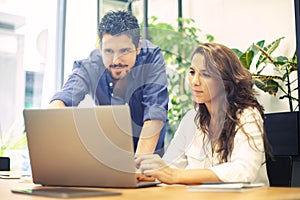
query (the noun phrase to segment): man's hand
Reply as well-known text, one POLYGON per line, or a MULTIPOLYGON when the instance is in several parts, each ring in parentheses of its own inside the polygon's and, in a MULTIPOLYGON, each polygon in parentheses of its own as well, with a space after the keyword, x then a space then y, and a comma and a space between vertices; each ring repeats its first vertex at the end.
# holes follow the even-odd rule
POLYGON ((63 101, 59 100, 55 100, 51 102, 48 106, 48 108, 53 108, 66 107, 66 106, 63 101))

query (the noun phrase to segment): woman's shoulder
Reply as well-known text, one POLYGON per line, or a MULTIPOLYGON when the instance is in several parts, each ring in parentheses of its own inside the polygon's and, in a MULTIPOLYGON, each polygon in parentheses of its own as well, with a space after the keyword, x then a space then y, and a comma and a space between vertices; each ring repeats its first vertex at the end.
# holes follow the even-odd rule
POLYGON ((197 128, 194 120, 196 115, 196 111, 193 109, 192 109, 187 112, 186 113, 181 120, 178 127, 176 133, 175 131, 174 137, 178 135, 180 135, 179 137, 189 138, 193 138, 193 137, 196 132, 197 128))
POLYGON ((247 121, 251 121, 256 120, 254 121, 260 120, 258 121, 263 121, 263 120, 262 116, 259 110, 257 109, 259 108, 253 107, 248 107, 244 109, 239 112, 238 116, 240 120, 242 123, 247 121))
POLYGON ((179 125, 179 129, 188 130, 192 130, 196 129, 195 121, 196 111, 193 109, 192 109, 187 112, 186 113, 181 120, 179 125))
POLYGON ((240 111, 240 115, 242 116, 253 115, 261 115, 259 110, 257 109, 259 108, 254 107, 250 107, 250 106, 246 108, 244 108, 244 109, 240 111))
POLYGON ((194 119, 196 115, 196 110, 194 109, 190 109, 190 110, 186 112, 187 113, 183 116, 182 120, 189 121, 193 121, 194 123, 194 119))

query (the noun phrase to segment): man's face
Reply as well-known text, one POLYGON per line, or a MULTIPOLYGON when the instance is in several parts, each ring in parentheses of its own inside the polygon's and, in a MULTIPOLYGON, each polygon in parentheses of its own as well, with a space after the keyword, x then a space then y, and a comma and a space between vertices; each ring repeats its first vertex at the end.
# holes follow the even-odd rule
POLYGON ((104 34, 102 40, 102 45, 101 50, 103 58, 103 62, 105 66, 109 71, 110 72, 113 79, 118 80, 125 76, 128 71, 135 65, 136 59, 136 55, 139 54, 140 48, 136 49, 136 48, 132 41, 132 38, 128 37, 127 35, 123 35, 113 36, 109 34, 104 34))

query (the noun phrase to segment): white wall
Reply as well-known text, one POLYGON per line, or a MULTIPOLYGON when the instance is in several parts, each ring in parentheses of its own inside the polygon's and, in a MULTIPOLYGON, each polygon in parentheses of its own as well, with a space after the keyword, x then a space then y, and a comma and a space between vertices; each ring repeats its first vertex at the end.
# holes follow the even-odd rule
POLYGON ((184 2, 184 7, 183 15, 188 18, 190 17, 196 19, 196 23, 203 31, 214 35, 217 42, 221 42, 231 47, 237 47, 241 49, 245 49, 253 42, 263 39, 265 39, 268 43, 280 37, 284 36, 287 38, 283 41, 285 48, 281 49, 288 55, 292 55, 294 52, 296 43, 295 38, 295 29, 294 4, 294 0, 215 0, 211 1, 201 0, 188 0, 184 2), (198 3, 198 7, 194 5, 198 3))
MULTIPOLYGON (((286 37, 282 41, 277 51, 273 55, 285 55, 290 57, 294 54, 296 47, 294 4, 294 0, 216 0, 212 1, 200 0, 189 0, 184 2, 184 7, 183 15, 188 18, 190 17, 196 19, 196 24, 206 33, 212 34, 215 38, 215 41, 225 44, 232 48, 237 48, 244 51, 249 47, 251 43, 264 39, 267 44, 283 36, 286 37), (194 5, 198 3, 198 7, 194 5)), ((267 113, 272 112, 289 111, 287 100, 280 100, 260 91, 259 92, 259 100, 264 106, 267 113)), ((277 97, 283 93, 278 92, 277 97)))
MULTIPOLYGON (((283 36, 286 37, 282 41, 278 49, 273 55, 285 55, 290 57, 294 54, 296 47, 296 40, 294 8, 294 0, 207 0, 183 0, 183 18, 192 18, 196 21, 194 25, 201 29, 203 33, 210 34, 215 37, 215 42, 223 43, 231 48, 237 48, 244 51, 253 43, 265 39, 267 44, 283 36)), ((177 0, 164 0, 163 7, 160 0, 149 0, 149 16, 155 16, 159 17, 159 21, 174 23, 177 17, 177 0)), ((260 92, 259 100, 264 106, 267 113, 272 112, 289 111, 287 100, 280 100, 264 93, 260 92)), ((280 92, 277 96, 281 96, 280 92)))
POLYGON ((71 1, 67 1, 66 21, 65 50, 65 70, 64 79, 65 81, 72 71, 73 66, 73 62, 76 60, 87 58, 92 50, 96 48, 97 34, 97 0, 73 0, 71 1))

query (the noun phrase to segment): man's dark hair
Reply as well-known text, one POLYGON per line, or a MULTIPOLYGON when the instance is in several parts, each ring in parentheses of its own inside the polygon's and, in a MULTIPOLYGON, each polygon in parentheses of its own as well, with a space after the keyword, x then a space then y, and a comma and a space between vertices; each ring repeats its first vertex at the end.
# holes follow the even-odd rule
POLYGON ((135 16, 134 16, 128 12, 124 11, 110 11, 104 15, 99 25, 98 30, 98 34, 100 45, 101 46, 102 46, 101 42, 104 34, 116 35, 120 34, 120 35, 124 34, 131 38, 132 38, 133 43, 137 48, 140 38, 140 28, 137 20, 135 16))

